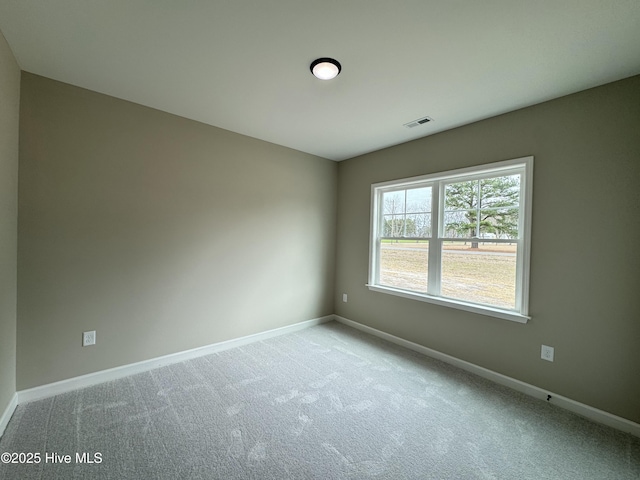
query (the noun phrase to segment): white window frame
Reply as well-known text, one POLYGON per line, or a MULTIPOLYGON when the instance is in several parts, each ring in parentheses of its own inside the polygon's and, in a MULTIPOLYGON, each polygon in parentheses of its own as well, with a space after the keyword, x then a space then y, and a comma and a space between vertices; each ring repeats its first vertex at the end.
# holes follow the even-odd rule
POLYGON ((368 289, 372 291, 389 294, 522 323, 528 322, 530 257, 533 178, 533 155, 520 158, 449 171, 390 181, 372 184, 371 189, 371 216, 368 289), (515 309, 511 310, 448 298, 440 296, 441 254, 442 241, 453 240, 443 237, 443 228, 441 220, 444 216, 444 186, 449 183, 459 182, 504 174, 508 175, 516 173, 521 175, 519 210, 519 238, 508 241, 517 244, 516 271, 516 296, 515 309), (428 186, 432 186, 431 237, 420 237, 429 241, 428 293, 421 293, 379 284, 379 264, 383 223, 382 197, 384 192, 428 186))

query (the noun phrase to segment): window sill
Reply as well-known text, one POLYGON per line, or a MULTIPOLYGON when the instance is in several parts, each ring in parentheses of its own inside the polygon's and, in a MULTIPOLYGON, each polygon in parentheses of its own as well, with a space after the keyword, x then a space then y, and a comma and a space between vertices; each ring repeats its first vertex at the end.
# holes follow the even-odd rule
POLYGON ((482 306, 455 300, 431 296, 384 286, 366 284, 369 290, 381 293, 389 294, 420 301, 458 309, 493 317, 526 324, 531 317, 522 315, 514 311, 503 310, 486 306, 482 306))

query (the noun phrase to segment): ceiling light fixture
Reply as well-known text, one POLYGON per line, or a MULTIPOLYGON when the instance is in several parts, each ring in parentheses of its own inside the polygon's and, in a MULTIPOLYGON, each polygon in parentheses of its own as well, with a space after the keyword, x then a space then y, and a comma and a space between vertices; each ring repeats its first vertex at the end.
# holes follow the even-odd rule
POLYGON ((334 78, 340 73, 341 69, 341 65, 337 60, 330 58, 319 58, 312 62, 310 66, 310 69, 313 75, 318 78, 324 80, 329 80, 334 78))

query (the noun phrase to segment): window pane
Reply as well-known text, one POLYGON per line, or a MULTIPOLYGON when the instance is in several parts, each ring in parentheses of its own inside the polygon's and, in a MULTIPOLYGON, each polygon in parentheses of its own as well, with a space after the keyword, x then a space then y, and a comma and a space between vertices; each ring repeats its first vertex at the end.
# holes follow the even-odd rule
POLYGON ((392 214, 404 214, 405 210, 405 190, 399 190, 401 191, 385 192, 382 197, 383 214, 387 215, 392 214))
POLYGON ((481 193, 480 208, 515 207, 519 206, 520 186, 520 175, 505 176, 485 179, 480 180, 480 187, 481 193))
POLYGON ((401 190, 383 193, 382 198, 383 219, 382 236, 387 237, 431 237, 431 203, 432 187, 423 187, 405 190, 401 190))
POLYGON ((406 209, 407 213, 424 213, 431 212, 432 191, 431 187, 425 187, 421 188, 416 188, 407 190, 406 201, 406 209))
POLYGON ((513 244, 499 244, 487 242, 445 242, 442 247, 441 295, 446 297, 508 309, 515 309, 516 279, 516 260, 517 246, 513 244))
POLYGON ((381 244, 380 253, 380 275, 379 284, 402 289, 425 293, 427 292, 428 251, 429 241, 383 240, 381 244))
POLYGON ((400 237, 404 236, 405 226, 405 220, 404 215, 384 215, 383 236, 388 237, 400 237))

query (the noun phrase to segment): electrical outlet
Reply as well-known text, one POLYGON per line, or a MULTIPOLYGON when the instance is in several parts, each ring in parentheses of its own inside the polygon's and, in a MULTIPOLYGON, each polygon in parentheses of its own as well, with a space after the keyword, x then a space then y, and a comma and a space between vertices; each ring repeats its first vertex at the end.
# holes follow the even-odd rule
POLYGON ((548 361, 553 362, 554 360, 554 347, 543 345, 542 344, 541 351, 541 358, 548 361))
POLYGON ((346 299, 348 298, 346 293, 343 293, 343 294, 342 298, 343 302, 347 303, 348 300, 346 299))
POLYGON ((82 345, 85 346, 95 345, 96 343, 96 331, 86 331, 88 332, 83 332, 83 341, 82 345))

